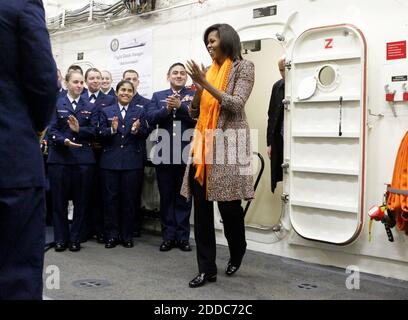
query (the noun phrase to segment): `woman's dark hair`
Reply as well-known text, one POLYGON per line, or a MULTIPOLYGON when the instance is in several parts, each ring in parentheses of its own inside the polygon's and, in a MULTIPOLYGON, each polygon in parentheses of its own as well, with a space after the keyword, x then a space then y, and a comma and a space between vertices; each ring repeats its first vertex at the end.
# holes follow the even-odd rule
POLYGON ((180 66, 184 68, 185 70, 185 67, 183 63, 177 62, 173 64, 172 64, 168 70, 167 75, 170 75, 171 70, 176 66, 180 66))
POLYGON ((81 67, 78 65, 74 65, 76 64, 72 65, 68 68, 67 73, 68 73, 75 70, 80 72, 83 76, 83 71, 81 67))
POLYGON ((122 80, 117 84, 116 89, 116 91, 117 93, 120 88, 121 87, 125 84, 130 84, 133 90, 134 93, 135 90, 133 84, 128 80, 122 80))
POLYGON ((204 36, 204 42, 207 47, 208 43, 208 35, 213 31, 217 31, 218 35, 220 39, 220 48, 224 54, 225 54, 232 60, 242 59, 241 50, 241 43, 240 38, 237 32, 228 24, 214 24, 206 29, 204 36))

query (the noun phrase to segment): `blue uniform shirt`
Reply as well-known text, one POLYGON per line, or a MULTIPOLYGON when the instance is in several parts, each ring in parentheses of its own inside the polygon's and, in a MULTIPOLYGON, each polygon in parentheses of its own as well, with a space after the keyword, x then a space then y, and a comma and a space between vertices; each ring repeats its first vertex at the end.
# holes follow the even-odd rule
POLYGON ((50 124, 48 131, 49 153, 47 162, 57 164, 94 164, 95 160, 91 145, 95 137, 98 118, 98 115, 94 106, 81 97, 80 97, 75 111, 67 95, 58 99, 56 111, 50 124), (69 115, 75 116, 79 123, 80 129, 78 133, 72 131, 67 122, 69 115), (68 139, 75 143, 82 144, 80 148, 69 147, 64 144, 65 139, 68 139))
POLYGON ((144 167, 145 159, 145 141, 148 135, 147 123, 144 109, 138 106, 129 104, 125 117, 126 118, 122 118, 119 104, 116 104, 103 109, 101 113, 99 132, 102 143, 102 153, 100 163, 100 168, 112 170, 125 170, 140 169, 144 167), (137 133, 131 133, 132 124, 138 119, 142 123, 137 133), (118 116, 118 128, 116 133, 113 133, 111 128, 113 117, 118 116))
MULTIPOLYGON (((164 154, 161 150, 157 154, 158 157, 152 159, 153 163, 158 164, 160 156, 162 159, 164 164, 185 164, 183 157, 183 153, 188 154, 186 147, 189 148, 189 144, 192 138, 182 137, 186 130, 191 129, 195 127, 196 121, 189 116, 188 108, 194 96, 195 92, 184 87, 178 92, 181 102, 181 107, 168 113, 166 98, 174 94, 173 90, 169 89, 157 92, 154 93, 148 108, 148 118, 151 126, 156 126, 167 131, 169 138, 169 146, 165 150, 169 152, 169 154, 164 154)), ((159 143, 162 138, 159 134, 157 141, 159 143)))

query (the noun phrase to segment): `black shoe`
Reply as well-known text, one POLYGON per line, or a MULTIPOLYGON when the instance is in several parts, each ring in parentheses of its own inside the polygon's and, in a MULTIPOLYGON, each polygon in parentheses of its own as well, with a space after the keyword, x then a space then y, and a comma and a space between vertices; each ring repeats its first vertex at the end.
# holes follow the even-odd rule
POLYGON ((228 260, 228 263, 226 267, 225 272, 228 276, 232 276, 233 274, 237 272, 240 266, 233 265, 230 260, 229 262, 228 260))
POLYGON ((67 247, 65 243, 56 243, 54 249, 56 252, 60 252, 65 251, 67 247))
POLYGON ((202 286, 208 281, 209 282, 216 282, 217 277, 216 274, 212 275, 210 275, 206 273, 199 273, 194 279, 189 282, 189 287, 194 288, 202 286))
POLYGON ((132 248, 134 245, 133 240, 129 240, 125 241, 122 243, 123 247, 128 248, 132 248))
POLYGON ((96 235, 97 243, 101 243, 99 244, 105 243, 104 236, 102 235, 97 235, 97 237, 96 235))
POLYGON ((73 242, 71 243, 70 243, 69 247, 69 251, 76 252, 76 251, 80 251, 81 247, 79 242, 73 242))
POLYGON ((117 240, 112 238, 112 239, 107 240, 105 244, 105 248, 112 248, 116 247, 116 246, 118 242, 117 240))
POLYGON ((178 247, 183 251, 192 251, 192 249, 190 245, 188 240, 182 240, 178 242, 178 247))
POLYGON ((163 241, 161 245, 160 246, 159 250, 162 251, 168 251, 172 249, 174 246, 175 248, 175 244, 174 240, 166 240, 168 241, 163 241))

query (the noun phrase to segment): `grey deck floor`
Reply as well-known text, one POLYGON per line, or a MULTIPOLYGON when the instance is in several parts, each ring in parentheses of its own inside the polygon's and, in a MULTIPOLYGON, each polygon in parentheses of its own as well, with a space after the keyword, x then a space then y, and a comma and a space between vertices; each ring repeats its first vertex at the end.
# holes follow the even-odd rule
MULTIPOLYGON (((268 299, 327 299, 331 300, 344 299, 395 300, 408 298, 408 282, 364 274, 360 274, 360 290, 347 290, 345 283, 348 275, 343 269, 310 264, 291 259, 251 251, 247 251, 242 267, 234 276, 229 277, 224 274, 224 267, 228 258, 228 249, 222 245, 217 247, 218 278, 216 283, 209 283, 202 287, 193 289, 188 287, 188 282, 197 274, 196 253, 194 245, 192 252, 183 252, 177 248, 167 252, 159 252, 158 247, 161 242, 160 236, 145 233, 142 237, 136 239, 134 248, 128 249, 118 246, 112 249, 108 249, 92 240, 84 243, 80 252, 56 252, 52 249, 46 252, 44 270, 51 265, 58 266, 60 273, 60 289, 49 289, 44 285, 45 298, 60 300, 126 300, 130 299, 143 300, 223 300, 232 299, 237 300, 268 299), (87 279, 108 281, 109 285, 104 287, 96 285, 78 287, 73 284, 87 279)), ((44 273, 44 284, 50 275, 44 273)))

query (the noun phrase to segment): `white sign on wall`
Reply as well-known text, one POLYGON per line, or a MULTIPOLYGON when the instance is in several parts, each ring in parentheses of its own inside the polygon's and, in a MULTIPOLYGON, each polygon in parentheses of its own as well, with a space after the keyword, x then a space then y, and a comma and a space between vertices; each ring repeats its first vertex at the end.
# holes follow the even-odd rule
POLYGON ((122 79, 123 72, 129 69, 132 69, 137 71, 139 75, 139 85, 137 90, 139 94, 149 99, 152 97, 152 76, 153 72, 152 55, 152 29, 144 29, 141 30, 119 35, 113 37, 109 37, 109 54, 108 70, 112 73, 113 81, 113 87, 116 88, 116 84, 122 79))

